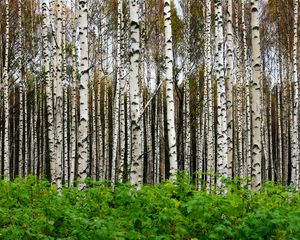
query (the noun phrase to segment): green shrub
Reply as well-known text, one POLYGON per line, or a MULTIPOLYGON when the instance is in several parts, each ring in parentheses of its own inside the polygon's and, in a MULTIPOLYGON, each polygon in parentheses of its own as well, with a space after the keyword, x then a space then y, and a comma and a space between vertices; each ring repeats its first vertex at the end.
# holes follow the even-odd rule
POLYGON ((270 183, 266 183, 260 192, 250 192, 242 181, 238 180, 232 181, 225 180, 227 186, 226 194, 214 194, 203 191, 196 191, 191 184, 190 179, 181 173, 175 182, 168 182, 153 186, 146 185, 138 190, 129 184, 117 184, 113 191, 107 182, 88 182, 89 188, 79 192, 76 188, 64 188, 60 197, 57 193, 55 187, 50 185, 49 182, 32 177, 25 179, 17 179, 12 182, 6 181, 0 181, 0 239, 120 239, 275 239, 300 239, 300 194, 292 189, 270 183))

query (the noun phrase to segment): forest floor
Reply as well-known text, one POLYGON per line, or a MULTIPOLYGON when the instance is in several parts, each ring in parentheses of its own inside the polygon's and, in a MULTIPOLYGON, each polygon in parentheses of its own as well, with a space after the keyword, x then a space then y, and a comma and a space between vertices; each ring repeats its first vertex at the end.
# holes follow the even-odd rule
POLYGON ((26 179, 17 179, 11 182, 5 181, 0 181, 0 239, 98 239, 194 239, 300 239, 300 194, 292 189, 271 183, 266 183, 260 192, 253 192, 233 182, 227 182, 227 194, 208 193, 204 191, 196 191, 187 178, 181 176, 176 183, 168 182, 153 186, 146 185, 138 190, 128 184, 119 184, 112 190, 108 183, 90 182, 87 189, 80 191, 75 188, 64 188, 60 197, 54 186, 50 185, 48 181, 30 177, 26 179))

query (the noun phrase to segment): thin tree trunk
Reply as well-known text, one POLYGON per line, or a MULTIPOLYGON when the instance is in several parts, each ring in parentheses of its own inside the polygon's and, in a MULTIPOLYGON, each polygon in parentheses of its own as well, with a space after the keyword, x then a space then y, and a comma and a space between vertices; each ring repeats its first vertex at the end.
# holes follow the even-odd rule
POLYGON ((207 172, 207 187, 210 191, 214 183, 214 178, 213 174, 215 173, 215 169, 214 146, 214 94, 211 75, 212 70, 211 53, 211 4, 210 0, 207 0, 206 3, 206 22, 205 20, 206 44, 207 46, 205 60, 205 72, 206 76, 205 79, 205 84, 207 84, 207 131, 206 129, 207 135, 207 168, 206 166, 207 172))
POLYGON ((4 150, 3 148, 4 154, 3 153, 4 159, 4 163, 3 168, 4 178, 6 179, 10 179, 10 152, 9 131, 9 77, 8 72, 9 62, 8 64, 9 58, 9 47, 10 39, 9 35, 10 31, 10 16, 9 18, 10 11, 9 4, 9 0, 5 0, 5 19, 6 23, 5 34, 5 48, 3 76, 3 84, 4 82, 3 88, 4 110, 4 122, 5 120, 4 127, 4 150))
POLYGON ((172 37, 171 14, 171 4, 170 0, 164 0, 164 17, 165 23, 164 21, 165 31, 165 53, 166 75, 166 86, 167 120, 167 126, 169 149, 170 173, 171 178, 176 178, 175 173, 176 175, 177 169, 177 157, 176 144, 175 121, 175 107, 174 102, 173 79, 173 66, 172 37))
POLYGON ((232 0, 228 0, 227 19, 227 51, 226 55, 227 61, 227 73, 226 77, 227 89, 227 135, 228 133, 227 140, 228 147, 227 158, 227 176, 228 178, 232 178, 232 174, 233 152, 233 73, 232 75, 233 67, 233 13, 233 7, 232 0))
MULTIPOLYGON (((223 28, 222 5, 220 0, 215 0, 216 18, 216 48, 217 46, 216 55, 216 76, 218 83, 218 108, 217 112, 218 118, 217 116, 218 121, 217 128, 217 170, 223 177, 227 177, 227 131, 226 108, 226 96, 224 76, 224 50, 223 43, 224 45, 223 28)), ((221 186, 220 178, 217 178, 217 184, 220 188, 221 186)))
POLYGON ((299 101, 299 93, 298 72, 298 67, 297 63, 298 63, 297 59, 298 53, 297 49, 298 45, 298 0, 294 0, 294 28, 293 51, 293 105, 293 109, 292 128, 291 151, 291 185, 299 188, 299 101))
POLYGON ((190 176, 192 174, 191 169, 191 145, 190 112, 190 89, 189 68, 191 63, 190 62, 190 48, 189 50, 190 42, 190 0, 186 0, 185 7, 185 29, 186 27, 185 36, 185 43, 186 47, 185 52, 185 62, 184 69, 185 73, 184 88, 184 110, 185 108, 184 115, 185 126, 184 147, 184 168, 190 176))
POLYGON ((252 38, 252 71, 251 96, 252 118, 252 132, 251 136, 252 140, 252 186, 251 184, 253 190, 259 190, 261 186, 261 172, 262 150, 262 143, 261 120, 261 90, 261 55, 260 48, 259 17, 259 5, 258 0, 251 0, 251 16, 252 38))

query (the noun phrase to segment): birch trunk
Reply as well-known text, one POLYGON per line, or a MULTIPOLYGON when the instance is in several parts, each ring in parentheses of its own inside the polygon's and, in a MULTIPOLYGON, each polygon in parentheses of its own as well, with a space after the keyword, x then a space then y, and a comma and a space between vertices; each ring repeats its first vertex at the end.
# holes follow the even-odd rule
POLYGON ((104 162, 103 166, 104 170, 104 177, 105 179, 109 179, 110 175, 110 171, 109 167, 110 163, 109 154, 109 92, 109 85, 108 76, 105 75, 104 78, 105 83, 104 84, 104 143, 105 147, 104 152, 104 162))
POLYGON ((245 128, 245 142, 244 140, 245 146, 245 161, 243 172, 243 176, 248 179, 251 175, 251 122, 250 89, 250 72, 251 70, 249 64, 248 57, 247 38, 245 19, 245 5, 244 0, 241 1, 242 14, 242 18, 243 46, 243 52, 244 56, 243 65, 243 77, 244 75, 243 82, 244 86, 245 84, 245 100, 246 110, 244 114, 245 128))
POLYGON ((55 114, 56 120, 55 118, 56 127, 55 125, 56 135, 56 184, 59 192, 63 184, 62 183, 63 147, 63 93, 62 70, 62 60, 63 56, 62 41, 62 0, 58 0, 56 6, 57 13, 56 26, 56 50, 58 54, 57 58, 56 73, 56 80, 55 78, 56 84, 55 114))
POLYGON ((78 176, 81 181, 83 181, 87 178, 88 170, 89 153, 88 136, 89 122, 88 99, 88 90, 89 72, 88 49, 88 13, 87 8, 88 0, 83 0, 78 3, 78 16, 79 34, 80 52, 81 58, 80 65, 79 69, 81 74, 80 79, 80 84, 79 88, 80 94, 80 111, 79 115, 78 142, 78 176))
POLYGON ((191 141, 190 120, 190 89, 189 68, 191 63, 190 62, 190 48, 189 50, 190 42, 190 0, 187 0, 185 6, 185 18, 186 34, 185 32, 186 37, 185 42, 186 46, 185 53, 186 54, 185 59, 185 71, 184 92, 184 97, 185 113, 183 117, 184 117, 185 125, 184 148, 184 168, 190 176, 192 174, 191 169, 191 141))
POLYGON ((251 95, 252 117, 252 133, 251 137, 252 147, 252 186, 251 184, 253 190, 259 190, 261 186, 261 172, 262 150, 262 146, 261 117, 261 54, 260 50, 259 15, 259 5, 258 0, 251 0, 251 16, 252 38, 252 70, 251 95))
POLYGON ((233 73, 232 75, 233 67, 233 43, 233 7, 232 0, 228 0, 227 19, 227 51, 226 55, 227 61, 227 73, 226 77, 227 89, 227 135, 228 133, 227 142, 228 147, 227 158, 228 163, 227 166, 227 176, 228 178, 232 178, 232 174, 233 152, 233 73))
POLYGON ((299 92, 298 73, 297 56, 298 56, 297 52, 298 42, 298 0, 294 0, 294 28, 293 51, 293 91, 294 89, 293 96, 293 109, 292 128, 291 151, 291 185, 299 188, 299 101, 299 92))
POLYGON ((140 54, 139 47, 140 39, 138 11, 139 9, 138 0, 130 0, 130 15, 131 37, 131 50, 130 59, 131 67, 129 75, 130 79, 129 83, 130 85, 130 96, 131 120, 132 142, 132 158, 130 168, 130 182, 135 185, 141 184, 143 180, 143 174, 142 151, 142 147, 141 143, 142 137, 142 130, 138 118, 140 115, 141 108, 140 105, 139 76, 139 62, 140 54))
POLYGON ((173 66, 172 37, 171 14, 171 4, 170 0, 164 0, 164 11, 165 43, 165 54, 166 76, 166 93, 167 115, 167 126, 169 150, 170 171, 170 175, 172 178, 176 178, 175 173, 176 175, 177 169, 177 159, 176 144, 175 121, 175 111, 173 85, 173 66))
POLYGON ((206 47, 207 45, 205 60, 205 84, 207 84, 207 127, 206 131, 207 135, 207 167, 206 165, 207 173, 207 189, 211 189, 214 183, 214 178, 213 174, 215 173, 215 169, 214 146, 214 98, 212 81, 211 74, 212 70, 211 43, 211 0, 206 0, 206 14, 205 29, 206 47))
POLYGON ((119 159, 117 170, 116 181, 122 181, 123 179, 124 166, 125 158, 125 118, 124 113, 125 115, 124 100, 124 90, 125 86, 124 75, 124 65, 123 67, 124 62, 123 60, 124 56, 123 41, 122 33, 124 23, 123 16, 122 1, 120 0, 118 2, 118 41, 117 66, 118 76, 117 80, 119 85, 119 97, 118 95, 119 101, 119 131, 118 129, 119 135, 120 152, 119 159))
POLYGON ((71 95, 71 119, 70 140, 71 145, 70 154, 70 160, 69 158, 70 164, 69 169, 70 173, 69 182, 69 186, 73 186, 75 178, 75 165, 76 161, 77 139, 76 135, 77 123, 77 110, 76 112, 77 106, 77 69, 77 64, 76 43, 76 32, 75 27, 77 23, 77 5, 76 0, 74 0, 74 17, 72 37, 72 47, 73 45, 72 52, 72 74, 71 95))
POLYGON ((20 80, 19 89, 19 130, 18 128, 19 134, 19 139, 18 168, 18 175, 19 177, 23 177, 24 159, 23 153, 24 147, 23 143, 24 143, 23 139, 24 121, 23 122, 24 114, 23 107, 24 103, 23 100, 24 90, 23 75, 22 77, 23 51, 22 46, 23 42, 22 19, 22 5, 21 7, 22 1, 18 0, 18 15, 19 35, 19 52, 20 56, 19 67, 19 76, 20 80))
MULTIPOLYGON (((118 153, 119 141, 120 121, 119 116, 120 118, 120 77, 121 73, 120 68, 121 63, 120 60, 120 47, 121 49, 120 40, 120 26, 118 26, 118 30, 117 57, 117 74, 116 87, 114 105, 114 116, 113 145, 112 167, 111 171, 112 175, 111 180, 113 185, 114 184, 118 175, 117 170, 118 166, 117 165, 117 159, 119 158, 117 154, 118 153)), ((120 25, 120 23, 117 24, 120 25)))
POLYGON ((126 86, 125 78, 125 74, 124 67, 125 63, 124 59, 125 55, 124 42, 124 18, 122 8, 122 1, 120 0, 118 2, 118 19, 120 26, 120 40, 119 38, 120 44, 120 77, 120 157, 118 171, 118 181, 120 181, 124 180, 124 168, 125 162, 126 140, 126 134, 125 136, 126 129, 125 108, 125 84, 126 86))
MULTIPOLYGON (((224 76, 224 50, 223 43, 224 45, 223 28, 222 5, 220 0, 215 0, 216 18, 216 44, 217 48, 216 53, 216 76, 218 83, 218 110, 217 141, 217 170, 223 177, 227 176, 227 130, 226 109, 226 96, 224 76)), ((217 186, 221 187, 220 177, 217 180, 217 186)))
POLYGON ((3 152, 4 162, 3 168, 4 178, 6 179, 10 179, 10 154, 9 133, 9 77, 8 72, 9 62, 8 64, 9 56, 9 47, 10 39, 9 35, 10 31, 10 21, 9 17, 10 11, 9 4, 9 0, 5 0, 5 19, 6 23, 5 34, 5 46, 4 59, 3 80, 3 88, 4 110, 4 144, 3 152))

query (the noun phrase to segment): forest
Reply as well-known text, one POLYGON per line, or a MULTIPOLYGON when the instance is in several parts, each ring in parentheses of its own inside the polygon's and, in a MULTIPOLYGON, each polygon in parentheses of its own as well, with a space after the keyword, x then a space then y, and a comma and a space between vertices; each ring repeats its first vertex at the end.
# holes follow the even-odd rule
POLYGON ((300 228, 296 223, 300 221, 300 168, 299 45, 299 0, 15 0, 0 0, 0 239, 300 239, 300 228))

